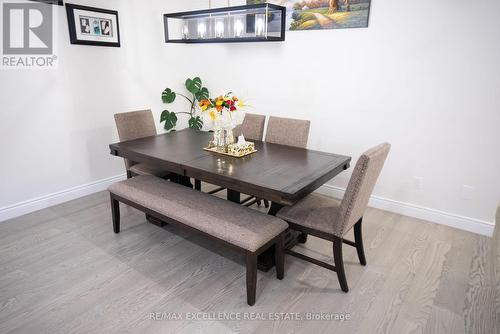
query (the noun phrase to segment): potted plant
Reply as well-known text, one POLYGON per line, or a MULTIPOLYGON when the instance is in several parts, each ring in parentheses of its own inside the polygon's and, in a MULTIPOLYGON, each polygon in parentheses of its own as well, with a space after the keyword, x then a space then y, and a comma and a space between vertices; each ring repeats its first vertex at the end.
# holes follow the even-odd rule
POLYGON ((199 130, 201 130, 203 126, 203 119, 197 114, 196 103, 205 100, 209 98, 209 92, 207 88, 203 87, 201 79, 198 76, 192 79, 188 78, 185 83, 185 87, 190 94, 189 97, 183 94, 176 92, 169 88, 167 88, 163 91, 161 96, 163 103, 168 104, 173 103, 178 95, 186 99, 190 105, 190 111, 174 112, 167 110, 163 110, 160 117, 160 123, 164 122, 164 128, 168 131, 175 131, 178 119, 177 114, 184 114, 189 115, 188 124, 189 128, 199 130))

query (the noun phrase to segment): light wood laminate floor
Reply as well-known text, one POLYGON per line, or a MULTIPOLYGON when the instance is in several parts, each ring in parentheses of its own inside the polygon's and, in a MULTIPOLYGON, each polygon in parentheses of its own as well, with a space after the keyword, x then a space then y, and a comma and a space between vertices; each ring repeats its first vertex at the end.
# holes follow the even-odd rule
MULTIPOLYGON (((147 223, 142 213, 122 205, 122 232, 116 236, 112 231, 108 193, 102 192, 8 221, 0 223, 0 333, 256 333, 497 333, 500 326, 500 274, 499 269, 500 253, 496 247, 498 237, 490 238, 370 208, 364 219, 364 237, 368 266, 360 267, 354 248, 343 246, 350 293, 345 294, 340 289, 335 273, 288 256, 284 281, 276 280, 274 269, 267 273, 258 272, 257 301, 253 308, 246 305, 244 261, 239 255, 206 240, 170 226, 162 228, 147 223), (275 319, 297 313, 304 318, 308 312, 347 315, 351 318, 345 321, 319 320, 300 321, 292 320, 186 320, 186 314, 215 317, 220 312, 226 316, 269 317, 270 311, 275 319), (170 313, 180 314, 184 320, 160 320, 170 313)), ((311 237, 297 250, 322 259, 331 259, 332 248, 330 243, 311 237)))

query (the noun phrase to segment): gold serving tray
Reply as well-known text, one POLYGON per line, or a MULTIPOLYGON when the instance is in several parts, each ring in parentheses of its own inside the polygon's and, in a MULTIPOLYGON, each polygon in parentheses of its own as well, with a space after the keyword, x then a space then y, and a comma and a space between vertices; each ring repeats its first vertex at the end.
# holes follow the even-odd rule
POLYGON ((252 151, 244 153, 240 155, 228 153, 229 152, 224 152, 218 151, 216 147, 204 147, 203 150, 228 156, 232 157, 241 158, 257 152, 256 148, 252 151))

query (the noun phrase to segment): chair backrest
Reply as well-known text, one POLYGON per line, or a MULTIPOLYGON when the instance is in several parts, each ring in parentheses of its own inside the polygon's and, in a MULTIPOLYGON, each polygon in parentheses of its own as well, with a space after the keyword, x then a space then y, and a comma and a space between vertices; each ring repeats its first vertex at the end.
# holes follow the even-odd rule
POLYGON ((276 117, 270 117, 269 119, 266 136, 266 142, 291 146, 306 148, 308 141, 310 125, 310 121, 276 117))
POLYGON ((236 138, 240 135, 243 134, 246 139, 262 141, 263 139, 264 128, 266 116, 257 114, 246 113, 243 123, 239 126, 234 129, 233 133, 236 138))
MULTIPOLYGON (((114 117, 117 128, 120 141, 127 141, 145 137, 157 135, 156 127, 154 122, 154 118, 151 110, 141 110, 139 111, 135 111, 115 114, 114 117)), ((125 159, 125 163, 127 170, 136 163, 135 162, 125 159)))
POLYGON ((387 157, 391 147, 390 143, 384 143, 370 149, 361 155, 356 164, 340 206, 339 215, 339 220, 340 224, 337 224, 335 234, 340 236, 350 230, 363 216, 367 207, 368 202, 387 157))

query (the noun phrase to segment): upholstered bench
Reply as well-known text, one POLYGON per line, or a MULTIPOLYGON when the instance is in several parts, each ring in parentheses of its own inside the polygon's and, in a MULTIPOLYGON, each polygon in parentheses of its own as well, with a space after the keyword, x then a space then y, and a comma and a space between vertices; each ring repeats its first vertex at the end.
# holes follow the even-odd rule
POLYGON ((280 219, 234 203, 149 175, 143 175, 113 184, 110 188, 113 227, 115 234, 120 232, 120 221, 119 202, 124 203, 163 221, 183 227, 206 236, 241 252, 246 255, 246 270, 247 301, 250 306, 255 303, 257 270, 257 256, 274 244, 276 248, 276 262, 277 278, 282 279, 284 275, 284 245, 285 231, 288 227, 287 223, 280 219))

